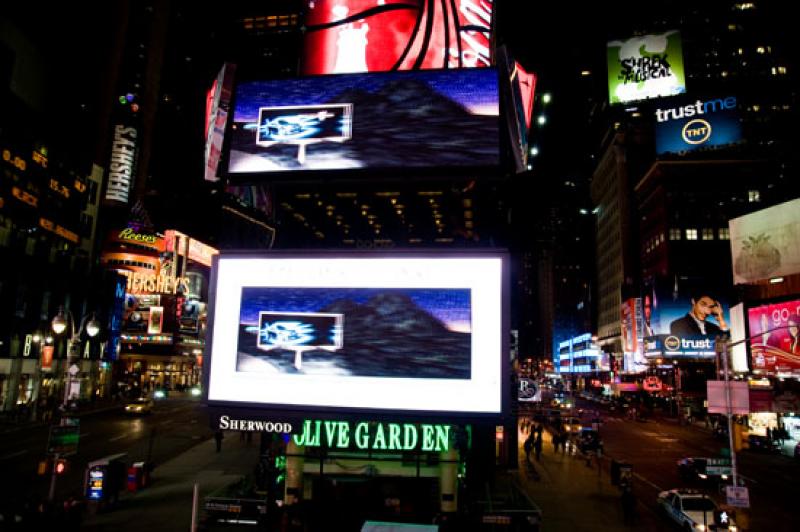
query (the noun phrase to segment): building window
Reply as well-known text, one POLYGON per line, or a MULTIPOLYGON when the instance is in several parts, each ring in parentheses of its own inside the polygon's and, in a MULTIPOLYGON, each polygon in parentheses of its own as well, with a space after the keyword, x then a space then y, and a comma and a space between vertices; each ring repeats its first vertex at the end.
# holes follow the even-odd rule
POLYGON ((677 228, 671 228, 669 231, 669 239, 674 241, 677 240, 681 240, 681 229, 677 228))
POLYGON ((698 238, 698 230, 696 229, 686 229, 686 239, 689 240, 697 240, 698 238))
POLYGON ((713 240, 714 238, 714 230, 711 228, 703 228, 702 231, 702 240, 713 240))
POLYGON ((718 232, 718 236, 719 240, 730 240, 729 228, 719 228, 718 232))
POLYGON ((756 202, 760 202, 760 192, 757 190, 749 190, 748 193, 748 202, 752 203, 756 202))

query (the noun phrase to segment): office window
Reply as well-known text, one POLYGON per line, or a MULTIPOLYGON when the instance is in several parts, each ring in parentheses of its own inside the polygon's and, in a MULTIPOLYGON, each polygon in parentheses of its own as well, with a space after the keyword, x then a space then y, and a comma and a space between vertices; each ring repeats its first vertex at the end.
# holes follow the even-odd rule
POLYGON ((718 236, 719 240, 730 240, 729 228, 719 228, 718 231, 718 236))
POLYGON ((698 230, 696 229, 686 229, 686 239, 689 240, 697 240, 698 238, 698 230))
POLYGON ((760 202, 760 192, 757 190, 749 190, 748 193, 748 202, 752 203, 755 202, 760 202))
POLYGON ((714 238, 714 230, 711 228, 703 228, 702 231, 702 240, 713 240, 714 238))
POLYGON ((681 240, 681 229, 677 228, 672 228, 670 229, 669 230, 669 239, 672 240, 681 240))

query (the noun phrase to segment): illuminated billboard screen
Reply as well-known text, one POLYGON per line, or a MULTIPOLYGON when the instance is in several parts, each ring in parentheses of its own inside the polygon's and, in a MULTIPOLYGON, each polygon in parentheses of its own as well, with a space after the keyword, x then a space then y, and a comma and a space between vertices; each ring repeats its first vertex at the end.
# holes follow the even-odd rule
POLYGON ((307 75, 428 69, 486 67, 492 65, 492 52, 493 0, 458 0, 447 2, 435 0, 387 0, 379 2, 372 0, 308 0, 306 4, 302 73, 307 75))
POLYGON ((503 405, 506 317, 505 256, 500 253, 420 257, 404 254, 376 257, 361 255, 222 255, 215 259, 208 372, 208 398, 211 403, 294 409, 356 409, 457 414, 499 414, 503 405))
POLYGON ((746 284, 777 277, 800 273, 800 198, 729 220, 729 225, 731 252, 733 262, 734 284, 746 284))
POLYGON ((671 153, 681 155, 689 152, 716 149, 736 144, 742 141, 741 127, 737 110, 737 101, 735 97, 688 100, 683 98, 665 100, 655 111, 656 125, 656 154, 671 153))
POLYGON ((800 299, 785 302, 765 305, 749 308, 747 312, 750 338, 751 362, 751 368, 754 373, 758 373, 783 377, 800 377, 800 299))
POLYGON ((677 280, 673 279, 659 278, 649 283, 642 301, 642 328, 644 339, 644 353, 646 358, 681 358, 706 359, 715 357, 716 337, 729 335, 730 311, 727 300, 727 293, 717 287, 710 280, 691 278, 677 280))
POLYGON ((229 149, 228 175, 300 171, 424 167, 493 167, 499 163, 499 98, 497 70, 493 69, 397 72, 378 74, 359 74, 265 81, 242 82, 237 87, 229 149))
POLYGON ((663 34, 655 34, 639 36, 623 41, 610 41, 607 46, 609 100, 610 104, 620 104, 653 98, 657 98, 685 93, 686 89, 681 40, 679 32, 671 31, 663 34))

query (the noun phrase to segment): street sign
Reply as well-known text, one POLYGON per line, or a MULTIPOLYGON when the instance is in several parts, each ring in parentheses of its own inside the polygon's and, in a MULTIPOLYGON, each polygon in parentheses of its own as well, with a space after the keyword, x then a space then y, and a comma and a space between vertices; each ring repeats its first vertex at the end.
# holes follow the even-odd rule
POLYGON ((541 401, 541 394, 538 385, 533 379, 527 378, 520 378, 518 382, 518 401, 525 402, 541 401))
POLYGON ((732 470, 731 462, 730 458, 708 458, 706 464, 706 474, 711 475, 732 475, 732 470))
POLYGON ((750 508, 749 497, 749 492, 747 487, 739 486, 726 486, 727 505, 740 508, 750 508))
POLYGON ((80 433, 80 427, 76 425, 55 425, 50 427, 50 432, 48 440, 47 451, 48 454, 57 454, 63 456, 67 456, 77 452, 80 433))

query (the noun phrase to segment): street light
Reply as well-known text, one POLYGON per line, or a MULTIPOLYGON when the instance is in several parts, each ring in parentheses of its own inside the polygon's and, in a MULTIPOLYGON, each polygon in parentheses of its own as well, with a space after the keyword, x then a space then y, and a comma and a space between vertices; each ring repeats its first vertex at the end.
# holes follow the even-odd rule
MULTIPOLYGON (((69 338, 67 338, 67 350, 66 354, 67 376, 65 382, 65 390, 62 404, 65 413, 69 402, 72 386, 73 372, 71 368, 72 359, 75 351, 80 342, 80 334, 84 329, 90 338, 94 338, 100 331, 101 326, 94 313, 84 316, 78 328, 75 327, 75 321, 70 311, 66 311, 60 306, 58 313, 51 322, 51 328, 58 337, 69 329, 69 338)), ((55 489, 57 476, 65 471, 66 463, 60 453, 56 452, 53 458, 53 465, 48 500, 52 502, 55 497, 55 489)), ((63 416, 60 424, 65 425, 66 420, 63 416)))

